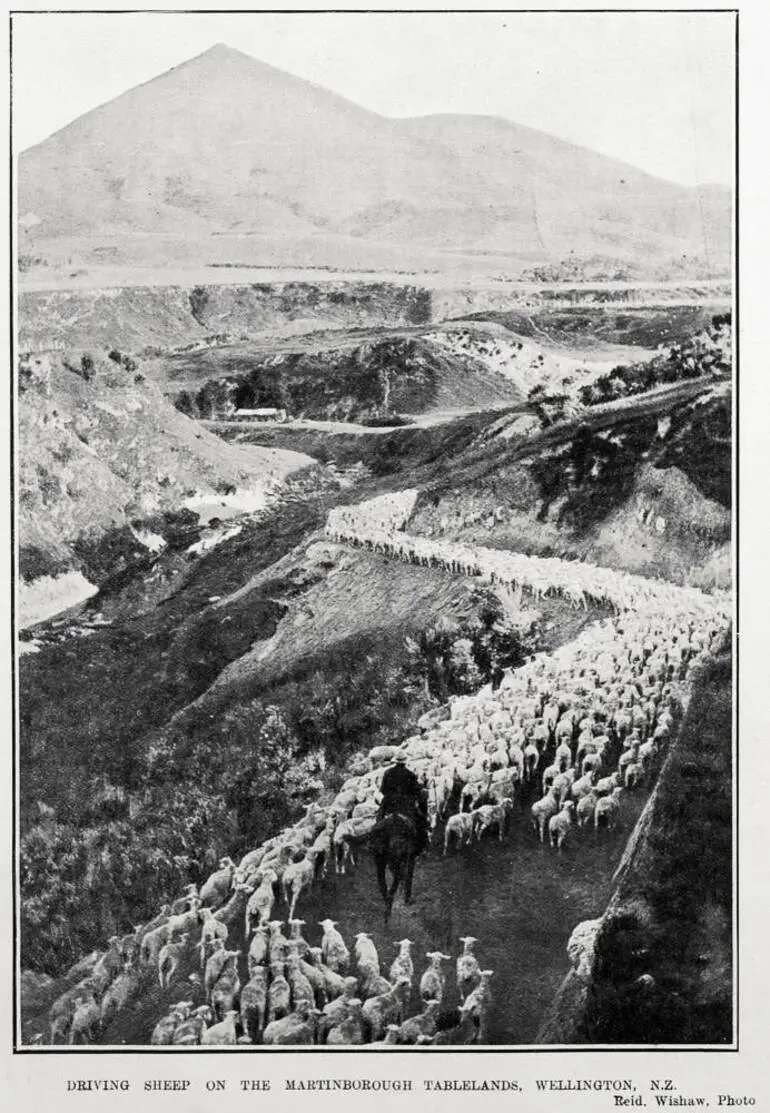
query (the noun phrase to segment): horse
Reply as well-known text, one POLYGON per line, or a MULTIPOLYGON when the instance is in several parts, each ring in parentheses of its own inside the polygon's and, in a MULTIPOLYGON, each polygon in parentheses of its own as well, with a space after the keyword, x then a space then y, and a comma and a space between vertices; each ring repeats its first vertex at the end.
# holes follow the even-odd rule
POLYGON ((384 816, 376 825, 370 834, 370 845, 376 868, 378 885, 385 904, 385 923, 389 920, 395 895, 402 881, 404 889, 404 901, 407 905, 412 903, 412 884, 416 858, 419 852, 419 837, 415 820, 396 811, 384 816), (386 871, 389 867, 393 881, 388 888, 386 871))

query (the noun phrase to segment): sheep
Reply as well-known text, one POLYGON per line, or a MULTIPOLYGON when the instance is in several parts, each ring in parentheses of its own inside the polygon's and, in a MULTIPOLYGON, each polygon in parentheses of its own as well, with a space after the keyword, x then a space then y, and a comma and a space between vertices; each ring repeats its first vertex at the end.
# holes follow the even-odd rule
POLYGON ((290 943, 296 946, 296 952, 302 959, 307 959, 310 954, 310 946, 302 935, 302 928, 307 922, 301 919, 294 918, 289 920, 290 936, 290 943))
POLYGON ((303 889, 311 887, 315 876, 317 856, 311 847, 306 853, 304 858, 298 862, 290 863, 283 872, 282 885, 285 904, 289 904, 289 919, 293 918, 298 898, 303 889))
POLYGON ((399 949, 399 953, 396 957, 391 965, 389 972, 390 981, 394 984, 402 977, 407 977, 411 985, 414 975, 414 965, 411 956, 411 951, 412 941, 406 938, 399 941, 395 944, 399 949))
POLYGON ((367 1045, 368 1049, 377 1049, 388 1046, 395 1046, 398 1042, 398 1036, 400 1029, 399 1024, 388 1024, 386 1027, 384 1038, 380 1040, 371 1042, 367 1045))
POLYGON ((444 835, 444 845, 443 854, 446 855, 452 838, 456 838, 457 848, 461 847, 465 843, 471 843, 473 835, 473 819, 471 813, 459 813, 450 817, 446 825, 444 835))
POLYGON ((480 969, 478 961, 473 953, 473 947, 477 939, 471 936, 459 937, 463 945, 463 953, 458 957, 456 965, 456 979, 457 987, 461 1000, 465 999, 480 982, 480 969))
POLYGON ((241 985, 237 967, 237 961, 240 955, 239 951, 226 952, 229 957, 228 961, 223 967, 210 993, 210 1003, 215 1016, 219 1020, 223 1019, 226 1013, 235 1008, 240 993, 241 985))
POLYGON ((434 1000, 440 1003, 443 997, 446 979, 441 967, 442 961, 449 961, 451 957, 436 951, 426 953, 431 965, 423 972, 420 983, 420 996, 424 1002, 434 1000))
POLYGON ((175 1046, 195 1046, 201 1043, 202 1034, 213 1021, 213 1015, 209 1006, 204 1005, 199 1007, 191 1014, 177 1024, 173 1031, 171 1043, 175 1046))
POLYGON ((632 790, 643 783, 644 775, 641 765, 631 761, 625 768, 624 777, 624 787, 628 790, 632 790))
POLYGON ((219 869, 211 875, 201 887, 200 892, 201 905, 205 907, 218 907, 224 903, 231 888, 236 867, 231 858, 225 857, 219 861, 219 869))
POLYGON ((257 966, 264 966, 267 962, 269 950, 269 927, 265 924, 261 924, 257 928, 251 940, 247 956, 247 966, 250 977, 257 966))
POLYGON ((202 924, 202 928, 199 943, 201 969, 205 968, 207 948, 213 944, 214 940, 218 939, 226 944, 229 934, 228 927, 216 918, 210 908, 201 908, 199 914, 202 924))
POLYGON ((171 904, 170 913, 173 916, 181 914, 189 910, 192 899, 198 897, 198 886, 194 883, 186 885, 186 893, 171 904))
POLYGON ((284 974, 284 966, 280 963, 271 963, 271 979, 268 994, 268 1010, 267 1017, 268 1023, 286 1016, 291 1010, 291 992, 289 984, 284 974))
POLYGON ((343 973, 348 969, 350 957, 348 949, 341 935, 336 928, 336 922, 329 918, 319 922, 323 930, 323 934, 321 944, 323 959, 326 965, 335 973, 343 973))
POLYGON ((268 1045, 312 1045, 315 1041, 317 1029, 318 1010, 311 1008, 272 1021, 265 1027, 263 1035, 263 1044, 268 1045))
POLYGON ((594 813, 594 828, 597 829, 603 822, 609 830, 614 830, 618 822, 620 806, 620 798, 623 792, 622 787, 616 786, 613 790, 610 796, 604 796, 597 801, 596 807, 594 813))
POLYGON ((304 1008, 311 1009, 315 1007, 316 1001, 314 987, 301 969, 301 960, 298 954, 290 955, 287 960, 287 978, 290 988, 292 1004, 295 1011, 300 1011, 304 1008))
POLYGON ((620 784, 620 775, 616 772, 608 776, 597 780, 593 790, 597 796, 603 797, 612 793, 620 784))
POLYGON ((379 1040, 384 1034, 386 1026, 391 1023, 400 1024, 407 1006, 412 982, 406 977, 400 977, 392 988, 386 993, 368 998, 363 1004, 362 1015, 369 1028, 371 1040, 379 1040))
MULTIPOLYGON (((324 992, 329 1002, 337 998, 343 994, 345 985, 347 979, 333 971, 323 963, 321 947, 312 947, 310 956, 312 964, 317 969, 323 980, 324 986, 324 992)), ((356 978, 351 979, 354 986, 356 985, 356 978)))
POLYGON ((68 1041, 70 1045, 93 1042, 97 1037, 100 1030, 102 1017, 100 1008, 92 994, 86 997, 76 996, 74 1011, 69 1029, 69 1037, 68 1041))
POLYGON ((216 1045, 236 1045, 236 1030, 235 1026, 238 1013, 236 1009, 229 1009, 221 1021, 204 1030, 201 1035, 201 1045, 205 1046, 216 1045))
POLYGON ((275 899, 274 886, 278 880, 277 872, 268 868, 263 872, 259 886, 249 897, 245 913, 245 933, 247 938, 251 933, 255 916, 262 925, 270 919, 275 899))
POLYGON ((190 907, 188 911, 177 915, 169 917, 166 924, 168 933, 166 942, 173 942, 176 935, 188 934, 196 929, 199 923, 199 910, 201 906, 200 898, 196 897, 190 897, 190 907))
POLYGON ((551 818, 559 813, 559 805, 551 789, 542 798, 534 803, 531 808, 531 812, 534 830, 539 834, 540 841, 543 842, 545 838, 545 833, 551 818))
POLYGON ((401 1044, 415 1044, 421 1036, 433 1037, 437 1033, 438 1016, 440 1009, 440 1002, 436 1000, 429 1000, 425 1005, 423 1012, 404 1021, 400 1026, 397 1042, 401 1044))
POLYGON ((418 1037, 418 1043, 429 1042, 433 1045, 458 1045, 474 1043, 477 1039, 477 1025, 473 1009, 467 1010, 461 1005, 459 1020, 455 1026, 449 1029, 438 1031, 431 1037, 418 1037))
POLYGON ((140 947, 140 957, 143 964, 150 966, 157 967, 158 958, 162 948, 169 940, 169 931, 167 921, 150 930, 143 935, 140 947))
POLYGON ((493 975, 493 971, 483 969, 480 973, 481 983, 468 995, 463 1004, 463 1012, 474 1017, 477 1025, 478 1035, 478 1040, 481 1044, 486 1042, 486 1027, 492 1001, 492 997, 489 983, 493 975))
POLYGON ((348 1014, 340 1023, 329 1030, 325 1040, 328 1045, 348 1044, 355 1045, 360 1045, 364 1043, 364 1024, 362 1010, 363 1004, 359 998, 351 998, 348 1003, 348 1014))
POLYGON ((584 980, 590 978, 593 965, 596 936, 602 922, 600 918, 581 922, 573 929, 567 944, 567 954, 576 976, 584 980))
POLYGON ((483 833, 488 830, 497 829, 498 841, 502 843, 507 824, 514 804, 510 797, 505 797, 501 803, 493 805, 483 805, 473 811, 472 829, 475 830, 477 841, 480 841, 483 833))
POLYGON ((124 963, 123 971, 116 977, 106 991, 101 1001, 101 1026, 103 1030, 118 1013, 124 1010, 131 999, 136 995, 138 988, 138 978, 133 961, 129 960, 124 963))
POLYGON ((574 801, 569 800, 564 802, 559 813, 551 817, 549 821, 549 830, 550 844, 552 848, 557 848, 560 852, 572 826, 575 807, 574 801))
POLYGON ((356 999, 357 987, 357 982, 355 978, 349 977, 344 979, 343 992, 324 1007, 319 1024, 319 1036, 320 1042, 324 1042, 326 1034, 348 1016, 350 1002, 356 999))
POLYGON ((570 769, 562 773, 558 774, 553 783, 551 788, 554 798, 561 807, 570 795, 575 775, 575 769, 570 769))
POLYGON ((189 1017, 190 1007, 188 1002, 182 1002, 172 1007, 169 1013, 156 1024, 151 1035, 151 1045, 162 1046, 172 1044, 176 1031, 180 1024, 189 1017))
POLYGON ((375 944, 373 942, 369 933, 360 932, 355 935, 354 954, 359 971, 368 970, 372 970, 376 973, 379 973, 380 967, 379 958, 375 944))
POLYGON ((162 947, 158 957, 158 971, 159 983, 161 990, 168 990, 187 948, 189 934, 183 934, 177 942, 167 943, 162 947))
POLYGON ((355 865, 354 847, 365 842, 376 823, 376 819, 372 818, 358 820, 346 819, 339 823, 335 829, 332 840, 335 863, 335 872, 345 875, 347 862, 355 865))
POLYGON ((577 803, 584 797, 592 792, 596 777, 594 771, 589 771, 588 773, 573 782, 571 789, 571 797, 577 803))
POLYGON ((229 931, 244 918, 249 899, 254 890, 254 885, 248 882, 234 882, 234 889, 228 901, 213 913, 213 920, 222 925, 229 931))
POLYGON ((267 970, 261 966, 256 966, 251 973, 249 980, 241 989, 240 998, 240 1010, 241 1026, 245 1034, 249 1035, 255 1043, 258 1039, 264 1027, 266 1017, 268 988, 267 983, 267 970))
POLYGON ((225 967, 239 952, 226 950, 224 944, 221 940, 216 940, 214 944, 214 950, 207 961, 204 974, 204 989, 208 1003, 210 1003, 211 994, 225 967))
POLYGON ((269 943, 270 965, 274 963, 285 963, 288 955, 288 940, 282 931, 284 924, 283 919, 272 919, 268 925, 270 934, 269 943))
POLYGON ((595 793, 591 791, 580 799, 577 804, 576 813, 578 826, 584 827, 592 822, 598 798, 595 793))

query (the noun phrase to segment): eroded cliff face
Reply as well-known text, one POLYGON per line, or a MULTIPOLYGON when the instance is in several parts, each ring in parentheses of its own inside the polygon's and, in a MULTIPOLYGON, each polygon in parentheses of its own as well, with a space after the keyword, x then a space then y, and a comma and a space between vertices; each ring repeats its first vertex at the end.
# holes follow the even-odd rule
POLYGON ((308 457, 287 451, 228 445, 174 409, 153 384, 146 381, 134 361, 84 355, 37 355, 20 361, 18 409, 19 467, 17 479, 21 576, 26 580, 83 568, 92 580, 104 561, 94 557, 106 536, 121 537, 120 545, 146 551, 155 542, 136 534, 136 524, 152 520, 163 544, 162 520, 205 497, 225 497, 239 490, 265 492, 292 471, 311 462, 308 457))
POLYGON ((431 321, 431 292, 414 286, 380 283, 329 282, 319 283, 286 283, 242 285, 154 286, 52 292, 22 291, 19 300, 19 350, 26 351, 97 346, 114 346, 136 352, 154 348, 178 347, 211 339, 241 339, 289 336, 328 329, 425 324, 431 321))

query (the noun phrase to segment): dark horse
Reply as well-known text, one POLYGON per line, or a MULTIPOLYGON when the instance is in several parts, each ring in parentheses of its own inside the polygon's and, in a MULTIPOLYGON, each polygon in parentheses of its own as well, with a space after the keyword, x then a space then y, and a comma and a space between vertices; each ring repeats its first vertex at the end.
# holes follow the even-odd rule
POLYGON ((404 885, 404 902, 409 905, 412 901, 412 884, 416 858, 420 851, 417 826, 414 820, 398 812, 393 812, 383 817, 370 832, 370 846, 376 866, 378 885, 386 906, 385 923, 389 918, 395 895, 402 880, 404 885), (386 873, 387 867, 391 870, 392 882, 388 888, 386 873))

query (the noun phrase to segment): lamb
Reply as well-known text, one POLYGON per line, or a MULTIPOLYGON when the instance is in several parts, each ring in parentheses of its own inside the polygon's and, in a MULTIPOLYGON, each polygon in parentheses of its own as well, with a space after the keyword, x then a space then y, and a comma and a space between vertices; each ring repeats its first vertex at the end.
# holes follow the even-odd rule
POLYGON ((371 1039, 377 1040, 383 1037, 387 1024, 400 1024, 407 1006, 411 987, 410 978, 400 977, 395 984, 388 992, 368 998, 363 1004, 362 1015, 369 1028, 371 1039))
POLYGON ((531 807, 531 811, 534 829, 539 835, 540 841, 543 842, 545 838, 545 833, 551 818, 559 813, 559 805, 554 795, 553 791, 550 791, 539 800, 535 802, 531 807))
POLYGON ((479 963, 472 951, 477 939, 473 936, 459 937, 463 945, 463 953, 458 957, 456 965, 456 979, 458 992, 462 1001, 477 987, 481 980, 479 963))
POLYGON ((267 1008, 267 970, 261 966, 256 966, 252 972, 248 982, 242 987, 240 995, 240 1010, 241 1026, 245 1034, 249 1035, 255 1043, 264 1027, 267 1008))
POLYGON ((473 831, 473 822, 472 813, 465 813, 461 812, 450 817, 446 825, 444 835, 444 847, 443 854, 446 855, 451 841, 455 837, 458 848, 472 841, 473 831))
POLYGON ((184 956, 189 938, 189 934, 183 934, 177 942, 169 942, 162 947, 158 957, 158 970, 159 982, 161 990, 169 990, 172 980, 184 956))
POLYGON ((551 847, 556 848, 560 851, 572 827, 575 805, 574 801, 569 800, 564 802, 559 813, 551 817, 549 821, 549 834, 551 847))
POLYGON ((412 941, 405 938, 394 944, 399 947, 399 953, 396 957, 391 965, 389 973, 391 983, 395 984, 400 977, 407 977, 411 985, 414 975, 414 965, 411 956, 411 951, 412 941))
POLYGON ((609 830, 614 830, 618 822, 620 806, 620 798, 623 792, 622 787, 616 786, 613 790, 610 796, 604 796, 597 801, 596 807, 594 813, 594 826, 596 830, 603 822, 609 830))
POLYGON ((442 961, 449 961, 450 957, 437 951, 426 953, 431 963, 422 976, 420 983, 420 996, 424 1002, 433 1000, 440 1003, 443 997, 446 979, 441 967, 442 961))
POLYGON ((276 872, 269 868, 263 872, 259 886, 249 897, 245 913, 245 932, 247 939, 252 930, 255 916, 260 924, 265 924, 270 918, 275 900, 274 887, 278 880, 276 872))
POLYGON ((289 919, 293 918, 296 906, 300 893, 306 888, 310 888, 315 877, 317 858, 316 854, 311 847, 306 853, 304 858, 298 862, 290 863, 284 870, 282 880, 283 893, 285 902, 290 905, 289 910, 289 919))
POLYGON ((341 935, 336 928, 336 922, 329 918, 319 922, 323 930, 323 934, 321 944, 323 959, 326 965, 335 973, 343 973, 348 969, 350 957, 348 949, 341 935))
POLYGON ((225 857, 220 860, 219 869, 206 880, 200 890, 200 902, 202 906, 217 908, 224 903, 231 888, 236 867, 231 858, 225 857))
POLYGON ((238 1016, 237 1010, 229 1009, 223 1019, 202 1032, 201 1039, 201 1045, 205 1046, 214 1045, 235 1045, 237 1041, 235 1024, 238 1016))

